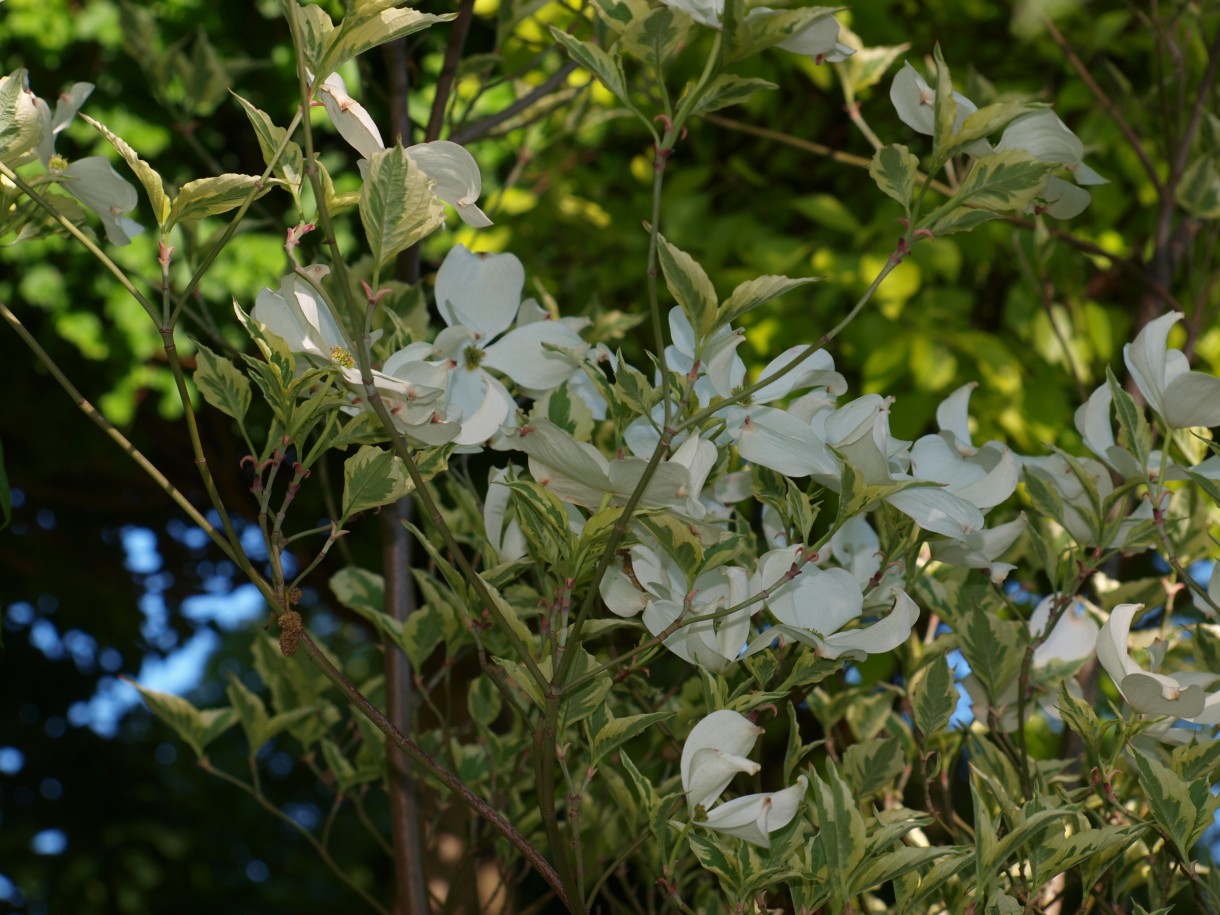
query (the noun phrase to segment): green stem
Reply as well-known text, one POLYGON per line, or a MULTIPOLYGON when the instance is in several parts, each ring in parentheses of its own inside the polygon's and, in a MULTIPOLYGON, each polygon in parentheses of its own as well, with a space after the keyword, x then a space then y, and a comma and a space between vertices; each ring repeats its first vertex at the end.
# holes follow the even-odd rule
POLYGON ((219 239, 212 244, 183 291, 178 297, 178 303, 165 326, 172 326, 176 323, 185 303, 194 292, 208 270, 232 237, 249 209, 265 185, 291 140, 292 135, 303 119, 302 111, 298 110, 286 129, 280 143, 275 150, 259 180, 249 191, 219 239))
MULTIPOLYGON (((243 548, 238 534, 216 487, 204 452, 195 414, 182 365, 177 350, 172 328, 160 328, 163 344, 183 408, 195 463, 211 504, 220 518, 226 535, 233 548, 233 559, 250 581, 258 584, 262 579, 243 548)), ((273 588, 263 591, 277 616, 286 608, 276 601, 273 588)))

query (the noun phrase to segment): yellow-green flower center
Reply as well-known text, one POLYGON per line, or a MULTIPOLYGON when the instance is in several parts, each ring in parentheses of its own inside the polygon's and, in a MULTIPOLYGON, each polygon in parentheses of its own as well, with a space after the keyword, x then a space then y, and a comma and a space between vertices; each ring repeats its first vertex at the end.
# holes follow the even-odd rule
POLYGON ((468 346, 464 351, 463 356, 466 370, 473 371, 478 368, 483 360, 485 355, 484 351, 475 346, 468 346))
POLYGON ((69 160, 57 153, 52 155, 48 161, 48 168, 53 171, 64 171, 69 165, 69 160))
POLYGON ((356 366, 356 361, 351 353, 347 350, 339 346, 334 346, 331 351, 330 355, 333 362, 345 368, 352 368, 356 366))

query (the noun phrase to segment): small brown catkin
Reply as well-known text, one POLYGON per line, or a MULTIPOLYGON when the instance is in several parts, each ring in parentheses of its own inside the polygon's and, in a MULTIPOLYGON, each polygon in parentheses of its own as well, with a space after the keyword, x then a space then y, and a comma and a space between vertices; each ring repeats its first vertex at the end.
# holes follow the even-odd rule
POLYGON ((293 610, 287 610, 279 617, 280 637, 280 647, 284 656, 291 657, 296 653, 299 641, 303 632, 303 622, 299 613, 293 610))

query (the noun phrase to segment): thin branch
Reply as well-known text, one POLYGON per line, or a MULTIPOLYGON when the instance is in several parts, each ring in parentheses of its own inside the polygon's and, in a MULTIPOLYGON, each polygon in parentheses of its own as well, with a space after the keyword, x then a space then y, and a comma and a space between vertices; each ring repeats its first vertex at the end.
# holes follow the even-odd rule
POLYGON ((1043 20, 1051 37, 1064 53, 1080 78, 1102 105, 1131 145, 1146 173, 1161 197, 1165 195, 1165 187, 1141 140, 1124 116, 1121 110, 1109 97, 1093 77, 1088 69, 1048 16, 1043 20))
MULTIPOLYGON (((4 303, 0 301, 0 314, 13 328, 82 412, 134 460, 140 467, 191 519, 197 526, 205 532, 230 560, 236 561, 233 548, 222 532, 215 528, 206 518, 123 433, 112 424, 82 395, 18 318, 4 303)), ((266 593, 270 586, 260 578, 254 583, 266 593)))
POLYGON ((474 0, 461 0, 456 19, 453 23, 453 30, 449 40, 441 72, 438 78, 429 120, 425 132, 425 143, 439 139, 448 101, 473 17, 474 0))
POLYGON ((1196 92, 1195 99, 1188 122, 1181 137, 1172 166, 1169 181, 1170 185, 1175 185, 1185 169, 1192 142, 1202 116, 1206 101, 1215 80, 1220 59, 1220 27, 1216 33, 1208 50, 1208 63, 1196 92))
POLYGON ((450 138, 454 143, 467 144, 488 134, 491 130, 534 105, 564 84, 571 73, 578 69, 578 65, 573 61, 567 61, 553 74, 538 86, 501 111, 452 132, 450 138))

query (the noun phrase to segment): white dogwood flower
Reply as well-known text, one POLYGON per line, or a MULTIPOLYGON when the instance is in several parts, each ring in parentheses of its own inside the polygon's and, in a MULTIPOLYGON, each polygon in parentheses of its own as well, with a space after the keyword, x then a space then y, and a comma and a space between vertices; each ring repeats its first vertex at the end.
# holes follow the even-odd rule
POLYGON ((784 827, 795 818, 807 787, 807 779, 802 774, 795 784, 781 791, 749 795, 713 806, 735 775, 742 772, 753 775, 759 771, 759 765, 746 757, 763 731, 738 712, 727 710, 718 710, 705 717, 693 728, 684 745, 680 763, 681 782, 697 825, 737 837, 764 848, 770 846, 770 834, 784 827))
MULTIPOLYGON (((481 174, 474 158, 464 147, 450 141, 440 140, 406 147, 406 152, 413 162, 434 183, 433 192, 440 199, 454 206, 463 222, 475 228, 487 227, 493 223, 476 204, 481 192, 481 174)), ((332 73, 318 89, 319 99, 339 134, 362 156, 362 163, 386 147, 377 125, 364 107, 349 95, 345 82, 338 73, 332 73)))
MULTIPOLYGON (((109 241, 118 246, 129 244, 131 239, 144 231, 142 226, 126 215, 137 208, 139 200, 135 187, 118 174, 108 160, 99 156, 86 157, 72 162, 55 152, 55 138, 66 129, 94 88, 91 83, 76 83, 57 100, 56 110, 38 144, 37 155, 50 173, 58 177, 62 188, 99 216, 109 241)), ((46 104, 39 102, 44 110, 46 104)))
MULTIPOLYGON (((1210 697, 1192 675, 1175 676, 1144 670, 1132 657, 1128 647, 1131 624, 1136 613, 1143 609, 1144 604, 1122 603, 1113 608, 1098 637, 1097 652, 1099 661, 1116 685, 1123 697, 1135 711, 1143 714, 1169 716, 1191 720, 1203 714, 1210 697)), ((1214 715, 1219 709, 1214 701, 1211 705, 1214 715)))
POLYGON ((1167 348, 1167 341, 1170 330, 1183 316, 1180 312, 1171 312, 1148 323, 1131 343, 1124 345, 1124 360, 1139 389, 1154 411, 1172 428, 1220 425, 1220 379, 1207 374, 1190 370, 1188 360, 1181 350, 1167 348))

